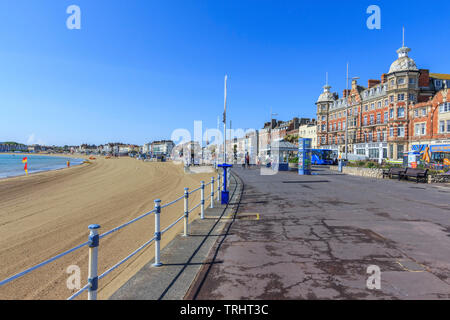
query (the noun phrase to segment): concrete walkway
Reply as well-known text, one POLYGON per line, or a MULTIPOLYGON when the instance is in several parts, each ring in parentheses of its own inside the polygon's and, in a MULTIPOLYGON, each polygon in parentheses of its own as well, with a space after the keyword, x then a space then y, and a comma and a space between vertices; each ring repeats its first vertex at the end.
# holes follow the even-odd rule
POLYGON ((244 181, 244 189, 237 216, 229 227, 229 235, 211 251, 210 260, 213 264, 203 267, 186 298, 193 299, 450 299, 450 187, 446 186, 419 184, 393 180, 378 180, 344 175, 324 169, 316 169, 313 176, 299 176, 294 172, 284 172, 271 176, 260 175, 260 170, 233 169, 244 181), (381 289, 367 289, 367 267, 377 265, 381 271, 381 289))
MULTIPOLYGON (((124 285, 109 298, 112 300, 181 300, 183 299, 202 266, 220 262, 216 261, 209 261, 208 256, 217 239, 223 237, 222 231, 228 222, 227 217, 236 211, 233 203, 238 203, 241 195, 242 187, 240 180, 233 177, 230 182, 230 206, 225 206, 215 203, 215 208, 205 210, 205 220, 198 219, 190 224, 190 237, 178 236, 167 245, 161 252, 161 259, 163 266, 156 268, 151 265, 155 262, 152 261, 146 265, 124 285)), ((209 204, 209 200, 205 202, 209 204)), ((153 250, 153 246, 149 249, 153 250)))

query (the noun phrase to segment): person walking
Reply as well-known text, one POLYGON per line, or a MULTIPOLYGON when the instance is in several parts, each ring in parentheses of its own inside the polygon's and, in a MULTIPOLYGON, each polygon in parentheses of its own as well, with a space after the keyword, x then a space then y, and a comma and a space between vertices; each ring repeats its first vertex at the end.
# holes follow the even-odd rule
POLYGON ((249 168, 250 164, 250 159, 248 151, 245 156, 245 163, 247 168, 249 168))

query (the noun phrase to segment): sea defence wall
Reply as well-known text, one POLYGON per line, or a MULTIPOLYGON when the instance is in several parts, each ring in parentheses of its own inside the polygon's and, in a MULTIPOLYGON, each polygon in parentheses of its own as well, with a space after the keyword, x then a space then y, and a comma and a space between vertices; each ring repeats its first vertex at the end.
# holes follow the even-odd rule
MULTIPOLYGON (((344 166, 342 172, 345 174, 359 176, 371 178, 382 179, 383 177, 383 171, 382 169, 374 168, 368 168, 352 167, 344 166)), ((330 166, 330 170, 334 171, 338 171, 338 167, 332 166, 330 166)))

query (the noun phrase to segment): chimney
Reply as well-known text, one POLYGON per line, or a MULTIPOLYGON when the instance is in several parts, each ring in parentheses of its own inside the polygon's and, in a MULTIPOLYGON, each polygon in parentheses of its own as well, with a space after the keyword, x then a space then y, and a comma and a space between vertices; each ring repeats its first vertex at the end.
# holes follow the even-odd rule
POLYGON ((370 79, 372 80, 368 80, 368 87, 369 89, 381 83, 381 81, 380 80, 376 80, 370 79))
POLYGON ((430 80, 429 71, 428 69, 420 69, 419 72, 420 72, 419 81, 419 87, 428 87, 429 85, 430 80))
POLYGON ((387 74, 382 74, 381 79, 381 83, 383 84, 387 82, 388 81, 388 77, 387 74))
POLYGON ((343 92, 343 98, 345 98, 350 94, 351 90, 349 89, 344 89, 343 92))

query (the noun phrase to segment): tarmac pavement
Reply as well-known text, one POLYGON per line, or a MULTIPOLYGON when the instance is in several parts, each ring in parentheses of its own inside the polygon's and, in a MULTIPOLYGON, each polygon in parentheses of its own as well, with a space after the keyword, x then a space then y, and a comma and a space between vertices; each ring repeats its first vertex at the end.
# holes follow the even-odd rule
MULTIPOLYGON (((225 228, 228 234, 216 243, 208 259, 211 263, 203 266, 185 298, 202 300, 217 299, 450 299, 450 187, 446 185, 432 185, 392 180, 381 180, 344 175, 324 168, 316 168, 312 176, 300 176, 293 172, 280 172, 275 175, 261 175, 259 169, 233 168, 233 172, 241 178, 244 184, 242 197, 235 217, 225 228), (380 269, 380 289, 368 289, 367 282, 372 273, 368 273, 368 267, 375 265, 380 269)), ((369 282, 375 284, 372 277, 369 282)))

